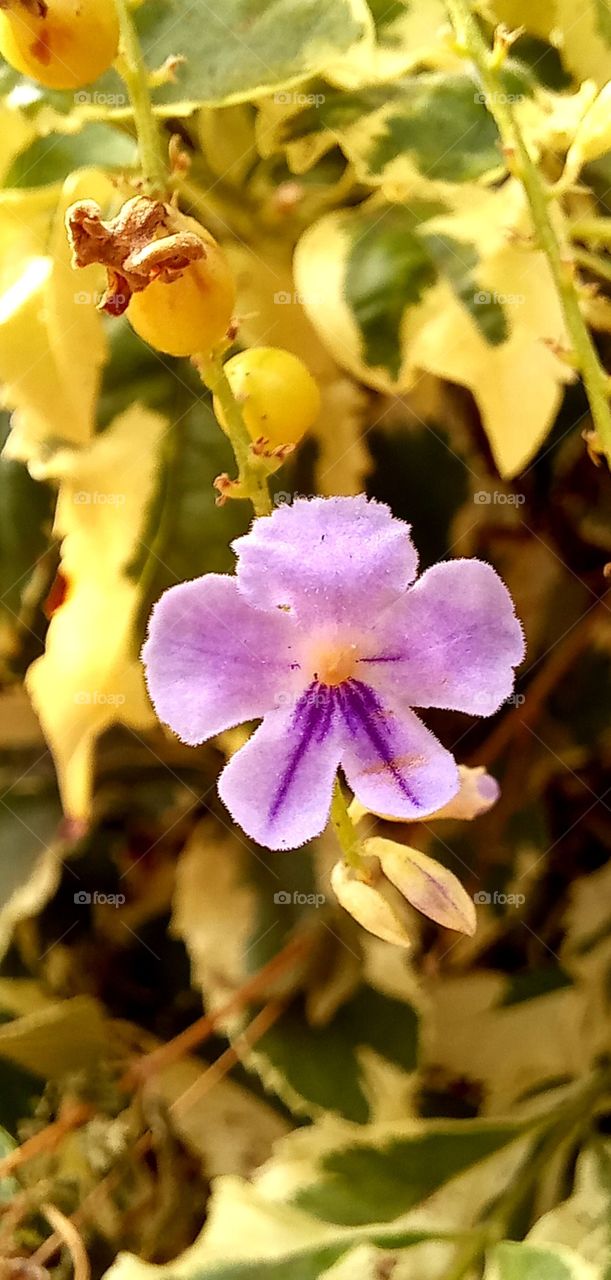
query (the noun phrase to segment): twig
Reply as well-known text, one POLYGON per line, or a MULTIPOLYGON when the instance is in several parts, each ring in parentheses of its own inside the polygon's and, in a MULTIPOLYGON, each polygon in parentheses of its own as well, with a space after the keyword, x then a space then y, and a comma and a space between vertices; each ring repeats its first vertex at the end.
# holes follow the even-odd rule
POLYGON ((90 1280, 90 1264, 83 1240, 74 1223, 52 1204, 46 1204, 40 1207, 57 1235, 69 1250, 73 1266, 74 1280, 90 1280))
POLYGON ((178 1114, 188 1109, 208 1093, 236 1065, 241 1062, 244 1056, 277 1020, 283 1012, 286 1006, 284 1001, 270 1001, 240 1034, 229 1048, 225 1050, 213 1064, 180 1096, 169 1106, 170 1114, 178 1114))
POLYGON ((123 1080, 123 1087, 128 1088, 137 1086, 165 1067, 189 1053, 209 1037, 220 1021, 230 1014, 242 1008, 263 991, 270 980, 288 971, 307 955, 313 944, 312 938, 305 935, 295 937, 275 956, 246 982, 219 1008, 203 1016, 173 1039, 133 1063, 123 1080))
POLYGON ((73 1100, 65 1103, 57 1120, 48 1125, 30 1138, 19 1147, 0 1160, 0 1179, 7 1177, 23 1164, 42 1153, 52 1151, 69 1132, 83 1126, 96 1112, 90 1104, 73 1100))
MULTIPOLYGON (((177 1114, 188 1109, 209 1092, 238 1062, 283 1012, 285 1005, 282 1001, 270 1001, 250 1023, 231 1046, 169 1107, 170 1114, 177 1114)), ((89 1212, 99 1201, 100 1196, 108 1192, 120 1181, 121 1171, 115 1168, 111 1170, 88 1194, 70 1219, 63 1220, 76 1231, 76 1226, 86 1220, 89 1212)), ((30 1259, 30 1264, 45 1266, 66 1240, 66 1236, 52 1220, 46 1206, 44 1210, 55 1232, 46 1239, 30 1259)), ((131 1153, 135 1156, 143 1155, 151 1148, 152 1134, 148 1129, 135 1143, 131 1153)))

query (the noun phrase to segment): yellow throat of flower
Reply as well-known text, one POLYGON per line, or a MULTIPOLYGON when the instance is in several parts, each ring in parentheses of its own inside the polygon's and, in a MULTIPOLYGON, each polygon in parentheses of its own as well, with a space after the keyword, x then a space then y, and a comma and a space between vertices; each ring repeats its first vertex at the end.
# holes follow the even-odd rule
POLYGON ((354 673, 358 659, 357 654, 357 648, 356 644, 334 643, 319 646, 312 656, 313 679, 322 684, 333 687, 338 686, 352 677, 354 673))

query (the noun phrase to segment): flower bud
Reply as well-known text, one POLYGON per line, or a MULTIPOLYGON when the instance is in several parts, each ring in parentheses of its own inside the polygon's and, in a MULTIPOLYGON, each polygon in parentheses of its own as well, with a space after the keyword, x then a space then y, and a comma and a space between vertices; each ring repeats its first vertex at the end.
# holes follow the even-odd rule
POLYGON ((361 926, 380 939, 404 947, 409 947, 411 943, 407 928, 407 913, 401 897, 384 878, 372 859, 371 870, 372 881, 363 879, 356 870, 341 861, 336 864, 331 873, 331 885, 340 904, 361 926))
POLYGON ((403 846, 392 841, 379 838, 373 838, 365 842, 365 852, 369 855, 378 858, 384 875, 410 904, 423 914, 442 926, 471 935, 476 931, 476 916, 474 903, 453 873, 430 857, 415 849, 403 846))
POLYGON ((500 793, 500 788, 496 779, 486 771, 483 766, 473 767, 458 765, 460 783, 458 791, 446 805, 431 816, 429 820, 446 819, 471 820, 489 811, 497 801, 500 793))

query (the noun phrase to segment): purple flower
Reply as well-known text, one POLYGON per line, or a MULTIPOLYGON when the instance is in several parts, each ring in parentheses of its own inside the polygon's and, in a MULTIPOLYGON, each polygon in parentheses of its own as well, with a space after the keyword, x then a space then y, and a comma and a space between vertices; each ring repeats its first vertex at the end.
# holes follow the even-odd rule
POLYGON ((154 608, 143 653, 150 694, 158 716, 192 746, 244 721, 263 717, 263 722, 225 767, 219 782, 220 795, 236 822, 257 842, 272 849, 294 848, 320 833, 328 820, 333 785, 339 764, 357 799, 369 810, 415 820, 443 807, 459 789, 456 761, 411 709, 439 707, 490 716, 513 690, 513 667, 523 658, 524 642, 508 591, 492 567, 474 559, 443 562, 426 571, 414 586, 418 558, 407 527, 383 505, 361 496, 300 500, 254 522, 250 532, 233 543, 238 559, 235 577, 211 574, 169 589, 154 608))

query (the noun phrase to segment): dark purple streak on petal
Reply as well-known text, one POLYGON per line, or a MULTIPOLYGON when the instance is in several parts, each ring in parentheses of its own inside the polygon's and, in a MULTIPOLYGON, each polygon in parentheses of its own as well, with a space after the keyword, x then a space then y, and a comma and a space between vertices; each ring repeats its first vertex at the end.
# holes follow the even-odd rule
POLYGON ((330 690, 314 681, 303 693, 296 706, 294 715, 290 728, 291 737, 296 733, 298 737, 289 757, 286 767, 280 778, 276 792, 269 810, 269 818, 270 822, 277 817, 289 794, 295 774, 309 747, 312 743, 324 741, 330 728, 333 708, 333 701, 330 690))
POLYGON ((383 655, 359 658, 357 661, 361 663, 375 664, 401 662, 406 660, 406 655, 402 654, 398 654, 394 655, 383 655))
POLYGON ((374 691, 367 685, 359 681, 349 680, 341 687, 340 706, 349 730, 354 733, 363 732, 385 765, 401 791, 416 808, 423 808, 421 803, 409 788, 396 763, 391 734, 384 719, 384 710, 374 691))

